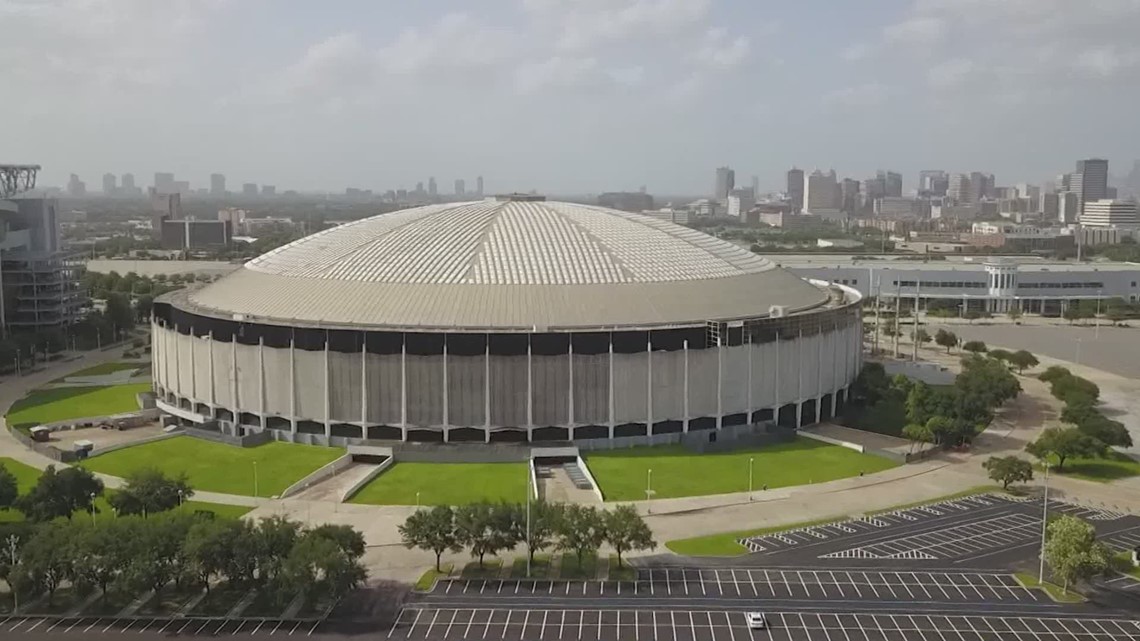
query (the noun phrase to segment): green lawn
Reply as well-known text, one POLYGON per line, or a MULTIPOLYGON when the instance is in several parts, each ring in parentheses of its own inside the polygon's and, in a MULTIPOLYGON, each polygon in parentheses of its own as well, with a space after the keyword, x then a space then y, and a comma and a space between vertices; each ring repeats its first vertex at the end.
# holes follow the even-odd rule
MULTIPOLYGON (((0 457, 0 464, 16 476, 19 493, 25 493, 32 488, 41 474, 41 470, 10 458, 0 457)), ((192 512, 198 510, 214 512, 219 518, 238 518, 250 511, 251 507, 211 503, 191 500, 184 503, 181 509, 192 512)), ((114 516, 105 496, 96 500, 97 518, 110 518, 114 516)), ((22 521, 24 516, 19 512, 14 510, 0 511, 0 523, 22 521)))
POLYGON ((71 377, 80 377, 101 376, 115 373, 119 371, 141 369, 149 364, 142 362, 110 362, 89 367, 66 375, 52 382, 61 382, 71 377))
POLYGON ((647 473, 651 468, 653 497, 661 498, 708 495, 748 491, 749 458, 753 459, 753 487, 756 492, 766 485, 771 488, 822 482, 890 469, 898 464, 885 458, 859 453, 853 450, 804 438, 798 438, 792 442, 722 453, 698 454, 679 446, 664 446, 593 452, 586 455, 586 462, 607 501, 642 500, 646 499, 647 473))
POLYGON ((6 418, 9 425, 18 429, 32 427, 39 424, 82 418, 112 415, 139 410, 136 394, 151 391, 151 384, 137 384, 105 386, 68 387, 36 390, 14 403, 6 418))
MULTIPOLYGON (((1108 458, 1086 459, 1067 459, 1061 474, 1077 478, 1098 482, 1108 482, 1140 475, 1140 461, 1118 452, 1112 452, 1108 458)), ((1051 471, 1057 472, 1054 459, 1051 471)))
POLYGON ((482 500, 522 502, 526 498, 528 466, 524 463, 429 463, 403 462, 394 464, 366 485, 350 499, 351 503, 387 505, 414 505, 418 502, 422 505, 460 505, 482 500))
POLYGON ((182 436, 129 447, 94 457, 80 464, 92 471, 122 477, 139 468, 155 467, 168 474, 186 473, 190 486, 197 490, 242 495, 254 495, 254 471, 256 466, 258 496, 266 497, 278 495, 290 485, 345 453, 342 449, 274 442, 251 448, 244 448, 182 436))

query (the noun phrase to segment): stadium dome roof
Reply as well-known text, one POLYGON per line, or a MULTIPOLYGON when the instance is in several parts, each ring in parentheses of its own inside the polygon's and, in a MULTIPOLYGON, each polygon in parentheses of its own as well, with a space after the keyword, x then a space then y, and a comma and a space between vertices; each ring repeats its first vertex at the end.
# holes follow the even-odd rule
POLYGON ((278 324, 471 330, 515 330, 667 326, 766 316, 771 305, 784 305, 792 312, 826 303, 828 294, 748 250, 692 229, 645 216, 579 204, 525 200, 487 200, 419 207, 378 216, 335 227, 288 244, 251 261, 233 273, 184 297, 198 312, 278 324))

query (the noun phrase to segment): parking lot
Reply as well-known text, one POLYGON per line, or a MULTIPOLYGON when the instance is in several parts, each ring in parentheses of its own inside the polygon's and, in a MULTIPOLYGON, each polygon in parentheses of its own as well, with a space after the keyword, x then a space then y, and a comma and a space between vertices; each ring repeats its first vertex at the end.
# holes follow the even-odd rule
POLYGON ((882 614, 842 614, 786 612, 767 612, 769 630, 749 630, 743 611, 712 610, 444 609, 405 609, 387 632, 387 639, 467 640, 471 639, 589 641, 718 641, 750 641, 758 638, 779 641, 1030 641, 1043 640, 1104 641, 1140 639, 1140 621, 1122 619, 882 614))
MULTIPOLYGON (((744 539, 740 543, 760 557, 778 555, 795 558, 803 564, 812 559, 828 559, 918 561, 953 560, 957 563, 1014 550, 1032 541, 1039 535, 1042 504, 1039 499, 1023 499, 1004 495, 983 494, 827 524, 800 528, 744 539)), ((1133 522, 1140 523, 1140 519, 1107 508, 1083 506, 1050 500, 1050 514, 1068 514, 1090 521, 1104 530, 1133 522)), ((1131 536, 1140 543, 1140 524, 1131 536)), ((1120 545, 1129 543, 1122 537, 1120 545)))
POLYGON ((0 616, 0 638, 13 639, 36 636, 49 638, 73 636, 83 638, 93 635, 128 634, 135 638, 152 636, 158 638, 173 636, 223 636, 240 634, 244 636, 307 636, 316 630, 321 622, 309 620, 265 619, 239 619, 196 617, 158 618, 70 617, 0 616))
POLYGON ((496 598, 520 596, 536 596, 565 599, 597 598, 712 597, 736 598, 827 599, 882 601, 992 602, 999 601, 1039 601, 1041 593, 1023 588, 1009 574, 904 571, 824 570, 654 568, 641 571, 639 580, 626 582, 517 580, 451 580, 438 582, 434 595, 496 598))

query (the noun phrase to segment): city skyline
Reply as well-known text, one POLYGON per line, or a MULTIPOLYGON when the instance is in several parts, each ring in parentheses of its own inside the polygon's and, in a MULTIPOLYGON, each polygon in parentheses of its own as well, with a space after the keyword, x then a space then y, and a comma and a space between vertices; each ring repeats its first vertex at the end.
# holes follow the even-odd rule
POLYGON ((505 189, 535 189, 549 193, 593 192, 646 185, 655 193, 706 193, 706 167, 729 165, 775 189, 789 166, 834 167, 843 175, 868 175, 883 165, 910 177, 932 166, 982 168, 1013 183, 1042 181, 1067 158, 1106 157, 1118 168, 1131 164, 1140 127, 1128 111, 1140 96, 1140 49, 1130 35, 1140 20, 1140 6, 1133 2, 1074 3, 1067 0, 1024 2, 888 0, 868 6, 822 0, 777 4, 725 0, 497 1, 472 8, 455 0, 399 7, 353 0, 325 9, 317 21, 300 2, 172 2, 55 0, 41 3, 0 3, 0 55, 25 62, 5 67, 6 156, 44 165, 43 184, 63 185, 74 172, 96 186, 102 173, 153 169, 203 179, 213 172, 308 191, 407 186, 432 175, 445 180, 481 171, 505 189))

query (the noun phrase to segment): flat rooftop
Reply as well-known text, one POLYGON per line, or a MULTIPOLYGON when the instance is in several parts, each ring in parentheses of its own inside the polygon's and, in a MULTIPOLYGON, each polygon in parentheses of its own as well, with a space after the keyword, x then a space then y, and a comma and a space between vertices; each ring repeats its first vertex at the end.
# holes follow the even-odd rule
POLYGON ((944 259, 925 261, 913 258, 903 259, 898 255, 849 255, 765 254, 766 258, 785 268, 821 268, 840 269, 844 268, 910 270, 984 271, 985 263, 1000 260, 1007 263, 1016 263, 1021 272, 1095 272, 1118 271, 1140 271, 1140 263, 1118 262, 1100 262, 1078 263, 1070 261, 1052 261, 1028 256, 1006 257, 964 256, 948 256, 944 259))

